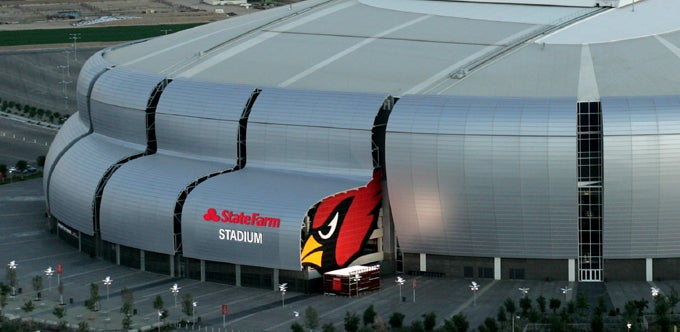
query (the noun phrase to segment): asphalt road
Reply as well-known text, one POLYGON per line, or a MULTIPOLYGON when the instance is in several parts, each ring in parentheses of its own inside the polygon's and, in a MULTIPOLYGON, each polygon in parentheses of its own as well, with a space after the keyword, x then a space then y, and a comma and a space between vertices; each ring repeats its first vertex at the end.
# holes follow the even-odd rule
POLYGON ((57 132, 55 129, 50 129, 13 120, 0 116, 0 164, 4 164, 9 167, 15 165, 18 160, 25 160, 37 167, 36 160, 38 156, 46 156, 50 145, 57 132))

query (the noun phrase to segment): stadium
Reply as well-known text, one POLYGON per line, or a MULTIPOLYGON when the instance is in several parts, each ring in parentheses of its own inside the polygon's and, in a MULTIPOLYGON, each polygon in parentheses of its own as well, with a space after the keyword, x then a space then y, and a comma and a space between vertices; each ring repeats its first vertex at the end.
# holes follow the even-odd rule
POLYGON ((680 11, 680 2, 668 0, 620 1, 572 0, 481 1, 347 0, 310 0, 227 19, 152 39, 137 41, 103 49, 85 63, 77 81, 77 113, 64 124, 51 146, 45 164, 44 188, 49 219, 63 240, 94 257, 146 271, 244 286, 276 288, 281 282, 304 292, 319 288, 323 274, 356 266, 378 267, 383 274, 401 273, 462 278, 592 281, 680 279, 680 116, 680 27, 674 14, 680 11))

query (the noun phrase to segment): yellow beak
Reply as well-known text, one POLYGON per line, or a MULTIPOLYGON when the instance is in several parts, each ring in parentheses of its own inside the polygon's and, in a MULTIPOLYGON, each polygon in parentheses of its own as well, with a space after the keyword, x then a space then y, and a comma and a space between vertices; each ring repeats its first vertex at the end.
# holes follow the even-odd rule
POLYGON ((322 256, 323 254, 323 250, 315 251, 315 250, 323 246, 312 236, 309 236, 303 248, 301 253, 302 263, 310 264, 317 267, 321 267, 322 256))

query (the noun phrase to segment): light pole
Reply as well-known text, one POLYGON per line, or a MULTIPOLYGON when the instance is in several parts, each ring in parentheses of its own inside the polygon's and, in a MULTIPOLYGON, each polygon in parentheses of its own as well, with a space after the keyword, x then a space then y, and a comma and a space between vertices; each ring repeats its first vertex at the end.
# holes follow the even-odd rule
POLYGON ((8 282, 9 282, 12 289, 12 296, 16 296, 16 269, 18 265, 13 259, 8 265, 8 282))
POLYGON ((396 282, 399 286, 399 301, 402 301, 402 287, 406 280, 400 276, 398 276, 396 280, 396 282))
POLYGON ((107 291, 107 304, 109 301, 109 287, 111 284, 113 280, 109 277, 111 276, 108 276, 103 280, 102 281, 106 287, 107 291))
POLYGON ((73 40, 74 58, 75 61, 77 61, 77 40, 81 38, 80 35, 80 33, 70 33, 69 36, 69 38, 73 40))
POLYGON ((660 291, 661 290, 657 287, 653 287, 655 286, 651 287, 651 293, 653 297, 657 297, 659 295, 660 291))
POLYGON ((522 297, 526 297, 528 292, 531 289, 529 288, 518 288, 521 293, 522 293, 522 297))
POLYGON ((176 308, 178 304, 177 301, 177 296, 179 292, 180 288, 176 282, 170 289, 174 297, 175 306, 176 308))
POLYGON ((53 275, 55 271, 53 270, 51 266, 44 271, 46 275, 47 276, 49 281, 49 285, 48 292, 51 292, 51 281, 52 275, 53 275))
POLYGON ((630 332, 632 325, 629 321, 626 325, 627 327, 628 332, 630 332))
POLYGON ((196 324, 196 317, 197 305, 197 301, 194 301, 192 304, 192 308, 193 323, 196 324))
POLYGON ((361 279, 361 278, 360 274, 356 273, 353 277, 354 282, 355 282, 356 288, 356 292, 357 298, 359 295, 359 282, 361 279))
POLYGON ((480 286, 480 285, 473 281, 472 281, 470 285, 469 286, 471 290, 473 293, 473 306, 476 306, 476 292, 479 290, 480 286))
POLYGON ((281 292, 282 302, 282 308, 285 307, 285 295, 287 288, 287 283, 281 283, 283 284, 279 284, 279 291, 281 292))
MULTIPOLYGON (((515 330, 515 315, 516 314, 512 313, 512 330, 510 331, 514 332, 515 330)), ((519 318, 519 316, 516 317, 519 318)))
POLYGON ((158 330, 159 332, 161 331, 161 327, 162 323, 161 325, 162 312, 160 309, 158 312, 158 330))
POLYGON ((561 289, 562 292, 565 296, 565 305, 568 301, 567 296, 568 298, 568 292, 572 290, 572 289, 567 286, 566 286, 562 288, 561 289))

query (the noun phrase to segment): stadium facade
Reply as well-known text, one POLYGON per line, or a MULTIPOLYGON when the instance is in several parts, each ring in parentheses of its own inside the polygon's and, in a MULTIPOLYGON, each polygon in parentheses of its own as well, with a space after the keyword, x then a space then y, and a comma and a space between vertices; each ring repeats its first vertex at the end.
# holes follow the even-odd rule
POLYGON ((395 0, 311 0, 221 21, 160 37, 107 48, 92 56, 82 68, 77 85, 77 111, 59 131, 46 158, 44 185, 48 213, 61 238, 93 256, 149 271, 245 286, 273 287, 284 282, 301 291, 317 287, 322 273, 355 265, 379 265, 384 273, 400 272, 461 278, 546 279, 577 281, 680 279, 680 25, 672 14, 680 10, 678 1, 596 2, 579 6, 395 0))

